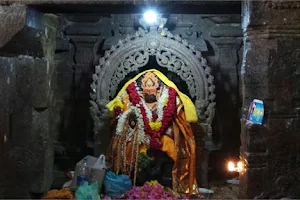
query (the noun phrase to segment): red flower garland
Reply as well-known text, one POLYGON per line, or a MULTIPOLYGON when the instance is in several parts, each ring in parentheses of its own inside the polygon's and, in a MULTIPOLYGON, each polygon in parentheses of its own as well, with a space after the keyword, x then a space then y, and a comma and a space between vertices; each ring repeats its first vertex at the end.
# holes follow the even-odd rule
POLYGON ((121 115, 123 113, 121 108, 119 106, 114 108, 115 114, 117 116, 121 115))
POLYGON ((167 105, 164 109, 162 121, 162 126, 161 126, 159 131, 158 132, 151 129, 150 125, 149 124, 149 120, 146 114, 145 108, 144 107, 141 101, 141 99, 139 95, 136 90, 135 82, 132 82, 127 88, 127 92, 131 101, 135 107, 136 106, 139 105, 143 119, 144 123, 144 127, 146 134, 150 135, 151 138, 150 143, 151 147, 155 149, 160 149, 161 147, 160 140, 159 142, 159 137, 164 134, 169 126, 173 119, 173 117, 176 111, 176 94, 177 96, 176 90, 170 87, 169 86, 168 94, 169 92, 169 97, 167 105))

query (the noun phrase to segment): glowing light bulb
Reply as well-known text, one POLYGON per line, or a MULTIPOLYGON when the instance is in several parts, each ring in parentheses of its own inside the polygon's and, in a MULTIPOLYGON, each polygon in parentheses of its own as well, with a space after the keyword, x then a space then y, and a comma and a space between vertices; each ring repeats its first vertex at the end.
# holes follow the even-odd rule
POLYGON ((227 163, 229 164, 227 165, 228 171, 233 172, 231 171, 235 171, 235 166, 233 162, 231 161, 227 163))
POLYGON ((155 22, 156 22, 157 18, 157 13, 155 11, 151 10, 148 11, 144 13, 144 18, 147 23, 151 24, 155 22))

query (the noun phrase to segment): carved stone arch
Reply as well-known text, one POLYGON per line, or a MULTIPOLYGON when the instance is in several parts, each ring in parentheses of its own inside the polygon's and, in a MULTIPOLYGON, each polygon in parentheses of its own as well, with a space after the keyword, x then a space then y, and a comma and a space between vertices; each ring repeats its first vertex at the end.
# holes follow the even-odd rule
POLYGON ((209 136, 211 132, 211 123, 214 116, 215 98, 214 91, 215 87, 213 83, 214 79, 211 73, 211 69, 207 64, 206 59, 202 57, 201 52, 194 50, 196 48, 178 35, 174 35, 165 28, 160 28, 153 26, 149 30, 140 28, 135 34, 129 35, 124 39, 119 41, 117 45, 111 46, 111 49, 106 51, 104 57, 100 58, 99 64, 95 69, 95 74, 93 74, 93 82, 91 85, 92 90, 91 97, 91 113, 95 122, 94 130, 95 134, 100 130, 101 122, 101 102, 107 102, 115 96, 120 83, 130 72, 134 72, 143 67, 148 63, 150 56, 154 56, 159 65, 176 74, 187 84, 190 95, 195 100, 195 104, 200 123, 209 136))

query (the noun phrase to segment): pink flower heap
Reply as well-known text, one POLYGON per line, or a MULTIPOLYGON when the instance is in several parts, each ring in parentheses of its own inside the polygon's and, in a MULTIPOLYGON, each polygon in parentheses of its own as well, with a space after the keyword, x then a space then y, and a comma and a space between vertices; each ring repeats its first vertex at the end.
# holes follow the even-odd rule
MULTIPOLYGON (((163 186, 156 181, 152 181, 150 182, 146 182, 143 187, 135 187, 126 193, 126 198, 131 200, 132 199, 167 199, 171 200, 175 199, 179 199, 179 197, 172 192, 166 191, 163 186)), ((181 199, 189 199, 186 197, 181 197, 181 199)))

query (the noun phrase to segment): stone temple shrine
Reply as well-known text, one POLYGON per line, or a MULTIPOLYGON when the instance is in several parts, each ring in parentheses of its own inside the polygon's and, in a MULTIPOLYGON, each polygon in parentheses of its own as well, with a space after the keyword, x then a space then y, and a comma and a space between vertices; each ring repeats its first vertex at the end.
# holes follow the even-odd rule
POLYGON ((40 198, 54 189, 60 190, 79 161, 87 155, 98 158, 102 153, 110 165, 108 170, 118 175, 125 174, 134 186, 140 187, 146 182, 155 181, 177 194, 185 194, 192 198, 212 198, 254 199, 300 198, 300 2, 284 0, 236 1, 170 0, 0 0, 0 172, 0 198, 10 199, 15 198, 21 199, 40 198), (260 116, 260 121, 251 121, 253 116, 260 116), (206 194, 203 189, 213 191, 213 194, 206 194), (235 179, 235 184, 225 183, 235 179), (226 189, 231 194, 223 194, 226 189))

